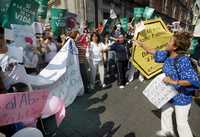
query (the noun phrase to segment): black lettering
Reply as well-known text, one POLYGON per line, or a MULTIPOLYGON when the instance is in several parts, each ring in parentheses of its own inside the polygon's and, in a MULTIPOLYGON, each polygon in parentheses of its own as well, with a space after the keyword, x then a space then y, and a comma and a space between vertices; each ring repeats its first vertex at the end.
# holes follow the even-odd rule
POLYGON ((23 94, 21 97, 19 108, 20 107, 21 109, 22 105, 28 105, 28 99, 26 94, 23 94))
POLYGON ((31 105, 35 103, 36 101, 36 99, 35 98, 31 98, 30 94, 28 94, 28 104, 31 105))
POLYGON ((13 99, 12 99, 6 104, 5 109, 16 109, 16 97, 14 95, 13 99))

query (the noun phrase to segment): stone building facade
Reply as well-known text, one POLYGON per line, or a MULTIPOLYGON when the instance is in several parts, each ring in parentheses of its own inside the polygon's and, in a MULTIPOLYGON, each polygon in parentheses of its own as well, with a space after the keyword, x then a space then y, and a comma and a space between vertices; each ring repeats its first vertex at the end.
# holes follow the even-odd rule
POLYGON ((86 20, 90 22, 94 21, 93 22, 97 25, 100 22, 109 17, 111 7, 115 11, 117 15, 121 17, 125 16, 132 17, 132 9, 137 6, 144 6, 142 7, 149 6, 155 8, 157 14, 159 14, 165 20, 170 23, 174 21, 180 21, 183 26, 190 26, 192 23, 192 8, 194 1, 195 0, 49 0, 54 4, 51 4, 57 7, 64 8, 65 8, 69 11, 77 14, 81 17, 81 21, 85 21, 86 20))

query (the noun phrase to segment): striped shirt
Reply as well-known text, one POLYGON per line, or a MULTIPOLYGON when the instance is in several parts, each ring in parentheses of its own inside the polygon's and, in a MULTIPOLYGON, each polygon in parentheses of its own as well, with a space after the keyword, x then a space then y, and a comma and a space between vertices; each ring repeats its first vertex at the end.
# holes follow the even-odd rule
POLYGON ((81 63, 85 63, 86 61, 86 48, 79 42, 77 42, 76 45, 78 49, 78 51, 79 55, 78 53, 79 59, 80 64, 81 63))

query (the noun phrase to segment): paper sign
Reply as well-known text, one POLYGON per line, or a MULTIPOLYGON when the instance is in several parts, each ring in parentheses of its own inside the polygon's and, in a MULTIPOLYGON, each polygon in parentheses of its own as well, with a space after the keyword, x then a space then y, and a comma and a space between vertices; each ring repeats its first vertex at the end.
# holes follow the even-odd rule
POLYGON ((32 39, 33 43, 33 45, 36 45, 36 39, 33 31, 33 27, 30 25, 17 25, 13 24, 11 25, 12 29, 12 33, 13 31, 15 45, 18 47, 25 47, 26 45, 26 43, 25 38, 28 37, 32 39))
POLYGON ((151 18, 153 14, 155 9, 153 8, 147 7, 146 6, 143 14, 143 17, 146 19, 150 19, 151 18))
POLYGON ((120 20, 122 27, 122 28, 126 33, 128 30, 128 18, 126 16, 125 18, 121 18, 120 20))
POLYGON ((13 30, 7 29, 5 29, 5 36, 4 36, 6 40, 9 40, 14 41, 14 35, 12 31, 13 30))
POLYGON ((21 47, 16 47, 11 45, 9 46, 8 47, 8 53, 7 53, 10 58, 12 58, 21 63, 23 62, 23 48, 21 47))
POLYGON ((140 22, 135 25, 135 33, 137 36, 137 34, 145 29, 145 26, 143 21, 140 22))
POLYGON ((117 16, 114 10, 112 9, 110 9, 110 18, 112 19, 116 19, 117 17, 117 16))
POLYGON ((5 94, 0 94, 0 124, 1 126, 19 122, 28 121, 28 120, 37 118, 41 116, 41 113, 43 109, 47 99, 48 95, 49 94, 47 90, 38 90, 40 91, 28 92, 13 93, 5 94))
POLYGON ((153 79, 151 83, 147 86, 143 92, 143 93, 148 100, 159 109, 171 100, 177 93, 177 92, 172 86, 168 85, 166 85, 163 81, 163 80, 165 76, 165 74, 161 74, 159 75, 153 79))
POLYGON ((48 0, 36 0, 37 3, 38 1, 39 6, 38 10, 37 15, 38 16, 42 17, 42 19, 45 19, 47 15, 48 7, 48 0))
MULTIPOLYGON (((168 30, 166 26, 162 20, 160 19, 156 19, 154 20, 144 21, 144 23, 145 29, 135 35, 134 39, 142 41, 144 41, 148 47, 154 49, 158 50, 162 50, 165 49, 172 35, 168 30)), ((132 54, 132 62, 135 67, 148 79, 160 73, 162 68, 162 64, 156 63, 155 63, 153 55, 148 54, 144 49, 139 46, 135 46, 131 49, 133 49, 132 54)))
POLYGON ((42 34, 43 32, 43 28, 42 23, 36 22, 35 21, 32 25, 34 34, 42 34))
POLYGON ((194 29, 193 36, 196 37, 200 37, 200 23, 196 24, 196 25, 194 29))
POLYGON ((143 16, 144 8, 140 7, 137 7, 133 8, 133 14, 135 18, 141 18, 143 16))

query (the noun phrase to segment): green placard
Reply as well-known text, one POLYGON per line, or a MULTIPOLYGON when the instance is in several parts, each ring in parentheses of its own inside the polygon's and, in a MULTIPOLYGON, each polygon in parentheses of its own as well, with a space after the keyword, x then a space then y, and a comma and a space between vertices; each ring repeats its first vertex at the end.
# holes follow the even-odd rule
POLYGON ((113 23, 115 22, 110 18, 109 17, 104 27, 104 32, 109 33, 110 33, 112 28, 111 27, 115 25, 113 23))
POLYGON ((2 24, 8 9, 11 2, 11 0, 0 0, 0 24, 2 24))
POLYGON ((153 8, 147 7, 146 6, 143 14, 143 17, 146 19, 150 19, 151 18, 153 14, 155 9, 153 8))
POLYGON ((64 30, 66 26, 66 19, 67 11, 66 9, 62 9, 52 8, 51 11, 51 25, 52 31, 55 36, 59 36, 61 34, 62 30, 64 30))
POLYGON ((32 0, 12 0, 12 1, 7 11, 6 18, 3 23, 3 27, 10 27, 10 24, 15 24, 26 25, 24 24, 31 25, 35 20, 36 15, 37 17, 37 12, 39 4, 36 1, 32 0))
POLYGON ((95 22, 93 21, 88 21, 88 23, 87 24, 89 29, 92 30, 95 28, 95 22))
POLYGON ((124 17, 126 18, 121 18, 120 20, 122 27, 122 28, 126 33, 128 30, 128 17, 124 17))
POLYGON ((195 52, 197 44, 198 46, 198 41, 200 38, 198 37, 193 37, 191 43, 191 45, 189 49, 190 54, 193 55, 195 52))
POLYGON ((48 0, 35 0, 38 2, 39 6, 37 16, 39 16, 43 19, 45 19, 47 15, 48 7, 48 0))
POLYGON ((144 8, 142 7, 135 7, 137 8, 133 8, 133 14, 135 18, 141 18, 143 16, 144 8))

